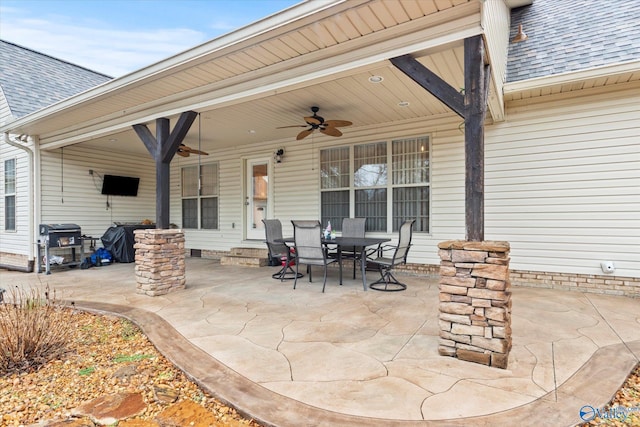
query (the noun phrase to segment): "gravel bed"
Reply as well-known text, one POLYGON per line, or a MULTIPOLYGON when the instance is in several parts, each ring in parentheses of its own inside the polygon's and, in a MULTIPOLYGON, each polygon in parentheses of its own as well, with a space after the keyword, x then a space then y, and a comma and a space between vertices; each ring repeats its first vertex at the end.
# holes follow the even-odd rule
POLYGON ((255 422, 245 419, 232 408, 224 405, 201 389, 161 355, 135 325, 127 320, 111 316, 104 316, 65 309, 67 319, 75 325, 66 354, 61 358, 48 362, 35 372, 30 372, 0 376, 0 426, 18 426, 40 423, 45 420, 69 418, 72 409, 84 402, 101 396, 122 392, 142 392, 147 407, 143 414, 133 418, 141 420, 151 420, 170 404, 156 401, 153 388, 157 386, 171 387, 178 396, 177 401, 192 400, 211 412, 219 422, 218 426, 259 426, 255 422))

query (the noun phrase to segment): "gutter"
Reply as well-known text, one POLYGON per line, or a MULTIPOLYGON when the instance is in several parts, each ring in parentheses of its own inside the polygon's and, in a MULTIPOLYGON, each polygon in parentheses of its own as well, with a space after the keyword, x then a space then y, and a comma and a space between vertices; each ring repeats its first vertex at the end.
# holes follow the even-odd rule
MULTIPOLYGON (((39 153, 36 149, 37 144, 37 140, 26 135, 20 135, 16 141, 12 140, 10 134, 5 131, 3 138, 6 143, 27 153, 29 160, 29 192, 30 196, 28 199, 28 235, 29 240, 28 245, 29 249, 28 254, 28 267, 25 269, 10 267, 11 269, 29 272, 33 272, 35 256, 36 251, 35 247, 37 240, 34 232, 39 229, 36 223, 37 219, 35 213, 39 198, 39 190, 36 195, 36 189, 40 188, 39 181, 39 174, 33 173, 38 169, 39 161, 39 153), (27 142, 32 141, 32 147, 24 146, 22 138, 26 138, 27 142), (34 182, 38 179, 38 185, 34 182)), ((18 197, 16 192, 16 207, 18 197)))

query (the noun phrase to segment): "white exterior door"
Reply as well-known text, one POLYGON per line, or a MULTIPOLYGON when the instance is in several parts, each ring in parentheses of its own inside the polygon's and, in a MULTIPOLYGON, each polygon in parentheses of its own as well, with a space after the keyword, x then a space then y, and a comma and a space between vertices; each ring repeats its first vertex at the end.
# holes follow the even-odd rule
POLYGON ((264 240, 265 236, 264 225, 261 220, 268 218, 267 213, 270 207, 271 193, 271 186, 269 182, 269 159, 247 159, 246 164, 245 195, 245 229, 246 239, 259 239, 264 240))

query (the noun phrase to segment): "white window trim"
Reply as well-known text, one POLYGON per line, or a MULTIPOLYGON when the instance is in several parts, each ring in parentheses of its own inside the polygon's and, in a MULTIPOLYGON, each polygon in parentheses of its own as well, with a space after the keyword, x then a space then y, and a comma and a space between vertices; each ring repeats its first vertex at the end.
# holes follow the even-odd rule
MULTIPOLYGON (((386 231, 378 231, 373 233, 378 233, 391 235, 395 233, 393 230, 393 188, 418 187, 429 187, 428 219, 428 231, 414 231, 414 234, 432 235, 433 225, 432 217, 433 193, 431 188, 433 168, 433 152, 432 150, 433 138, 431 133, 416 135, 408 135, 395 137, 383 138, 373 141, 361 141, 352 143, 348 145, 349 151, 349 188, 330 188, 324 189, 319 185, 320 192, 341 191, 348 190, 349 194, 349 217, 355 217, 355 194, 356 190, 386 188, 387 194, 387 218, 386 231), (398 140, 412 139, 413 138, 427 138, 428 142, 429 161, 428 182, 419 185, 413 184, 393 184, 393 171, 391 170, 393 158, 393 141, 398 140), (354 154, 356 145, 365 145, 371 143, 385 143, 387 146, 387 181, 385 187, 355 187, 355 159, 354 154)), ((320 163, 322 150, 327 150, 346 147, 343 145, 341 146, 333 146, 319 149, 318 156, 318 170, 321 171, 322 166, 320 163)), ((321 183, 321 176, 318 177, 321 183)))
MULTIPOLYGON (((210 161, 208 162, 198 163, 185 165, 181 165, 179 170, 180 182, 180 201, 180 214, 182 225, 182 227, 188 230, 209 231, 220 231, 220 162, 216 161, 210 161), (184 169, 196 167, 200 175, 202 167, 208 165, 216 165, 216 177, 217 189, 215 195, 203 195, 199 194, 194 196, 182 196, 182 190, 184 185, 182 173, 184 169), (203 228, 202 226, 201 203, 202 199, 209 199, 212 198, 217 198, 217 224, 216 228, 203 228), (197 199, 197 220, 197 228, 187 228, 184 226, 183 205, 183 200, 192 200, 197 199)), ((200 187, 197 192, 200 193, 200 187)))
POLYGON ((3 201, 3 216, 4 220, 2 226, 3 231, 12 233, 17 231, 17 192, 18 182, 17 165, 18 161, 16 157, 4 160, 3 167, 2 179, 3 201), (6 193, 7 166, 7 162, 13 161, 13 168, 14 180, 13 193, 6 193), (7 197, 10 197, 13 196, 14 202, 13 211, 14 227, 10 229, 6 229, 7 221, 7 197))

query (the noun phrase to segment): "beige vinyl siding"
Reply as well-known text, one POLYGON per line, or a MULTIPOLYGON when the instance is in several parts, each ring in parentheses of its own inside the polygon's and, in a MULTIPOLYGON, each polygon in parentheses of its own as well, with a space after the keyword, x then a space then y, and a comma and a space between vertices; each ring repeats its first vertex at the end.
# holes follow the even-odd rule
MULTIPOLYGON (((423 120, 396 126, 382 127, 363 132, 353 132, 340 138, 308 137, 301 141, 292 140, 271 142, 263 142, 228 150, 209 151, 210 155, 200 158, 202 163, 218 160, 220 167, 220 230, 185 230, 187 248, 213 250, 228 250, 235 246, 264 247, 262 240, 243 240, 245 220, 243 186, 244 178, 244 163, 247 158, 272 158, 277 148, 285 148, 285 154, 282 163, 271 162, 270 179, 274 194, 270 207, 273 217, 282 220, 284 235, 292 235, 291 219, 316 219, 320 218, 319 193, 319 149, 406 137, 427 135, 431 137, 432 165, 431 233, 414 233, 414 245, 410 253, 409 262, 428 264, 439 264, 437 242, 454 238, 464 238, 464 167, 463 136, 458 127, 461 120, 452 115, 423 120)), ((181 218, 180 183, 180 167, 197 164, 197 157, 181 158, 172 162, 171 189, 171 220, 179 226, 181 218)), ((377 233, 375 235, 397 239, 397 233, 377 233)))
POLYGON ((0 247, 0 252, 6 252, 24 255, 29 255, 29 199, 30 195, 29 186, 30 181, 29 172, 29 157, 23 150, 13 147, 3 142, 0 146, 0 247), (16 219, 16 230, 4 230, 5 223, 4 162, 10 159, 16 159, 16 219))
MULTIPOLYGON (((560 96, 548 97, 545 103, 515 102, 510 105, 506 122, 486 126, 485 147, 485 239, 504 240, 511 244, 511 268, 521 270, 591 274, 601 274, 600 261, 615 261, 618 276, 639 277, 640 265, 640 110, 631 91, 622 91, 606 94, 594 89, 591 95, 572 100, 560 96)), ((245 158, 271 158, 277 148, 283 147, 286 153, 281 164, 271 164, 271 180, 275 196, 272 200, 273 217, 282 219, 284 235, 292 235, 290 219, 316 219, 320 217, 318 163, 319 149, 410 136, 430 135, 431 139, 431 233, 415 233, 409 263, 439 264, 437 244, 442 241, 465 238, 465 169, 464 136, 459 127, 461 119, 451 114, 429 120, 348 133, 340 138, 309 137, 301 141, 264 142, 211 153, 210 159, 220 161, 220 230, 185 230, 189 248, 223 250, 238 246, 262 247, 262 241, 243 241, 244 225, 243 192, 245 158)), ((178 164, 172 164, 172 220, 180 219, 179 179, 178 164)))
POLYGON ((60 149, 41 152, 41 172, 42 216, 39 223, 77 223, 82 229, 83 234, 99 237, 115 222, 139 222, 145 219, 155 220, 155 165, 150 155, 125 155, 113 151, 89 149, 81 144, 64 148, 64 153, 60 149), (137 197, 107 196, 101 194, 102 182, 101 178, 106 174, 139 177, 140 181, 137 197), (93 177, 89 173, 90 169, 95 171, 93 177), (105 206, 108 198, 110 207, 105 206))
POLYGON ((512 269, 587 274, 601 274, 600 261, 613 261, 616 266, 615 276, 640 277, 640 106, 636 90, 622 90, 607 94, 595 89, 592 95, 572 100, 563 99, 562 95, 547 97, 547 103, 514 102, 509 106, 507 122, 488 128, 486 136, 486 239, 510 241, 512 269))

